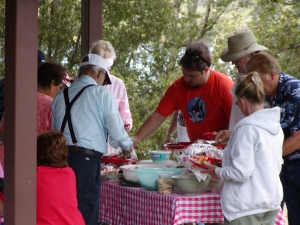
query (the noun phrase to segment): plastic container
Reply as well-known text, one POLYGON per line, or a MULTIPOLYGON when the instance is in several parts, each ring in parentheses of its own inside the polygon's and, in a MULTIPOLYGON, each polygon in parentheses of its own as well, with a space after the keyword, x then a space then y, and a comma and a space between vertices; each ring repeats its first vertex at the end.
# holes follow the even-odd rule
MULTIPOLYGON (((143 188, 149 191, 158 191, 158 186, 157 182, 159 173, 163 172, 162 169, 163 168, 139 168, 137 169, 136 170, 136 174, 139 182, 143 188)), ((166 168, 166 171, 170 171, 173 172, 173 175, 180 175, 184 169, 182 168, 166 168)))
POLYGON ((160 173, 159 172, 158 179, 158 193, 161 194, 170 194, 172 193, 173 185, 172 178, 173 172, 170 172, 164 171, 160 173))
POLYGON ((149 151, 149 152, 154 163, 155 162, 169 161, 170 157, 171 151, 161 150, 153 150, 149 151))

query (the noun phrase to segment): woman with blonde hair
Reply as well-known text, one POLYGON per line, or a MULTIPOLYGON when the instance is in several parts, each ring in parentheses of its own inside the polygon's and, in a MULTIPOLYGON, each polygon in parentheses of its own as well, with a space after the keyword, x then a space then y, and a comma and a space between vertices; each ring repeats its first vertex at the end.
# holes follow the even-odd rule
MULTIPOLYGON (((128 132, 131 130, 133 122, 130 109, 127 93, 125 85, 123 81, 119 78, 111 74, 109 74, 110 80, 111 80, 111 84, 106 86, 113 94, 115 98, 117 104, 118 110, 123 121, 125 130, 128 132)), ((109 41, 102 40, 98 40, 92 44, 91 48, 89 52, 93 54, 96 54, 107 60, 108 69, 110 70, 113 64, 116 57, 115 51, 112 45, 109 41)), ((108 153, 109 155, 114 154, 119 154, 123 151, 119 148, 120 149, 115 149, 111 146, 108 143, 108 153)))
POLYGON ((257 72, 252 72, 247 75, 241 76, 237 81, 233 89, 233 93, 237 100, 236 104, 245 116, 245 117, 236 124, 234 129, 224 150, 223 159, 221 168, 210 165, 210 169, 203 171, 214 177, 218 177, 224 179, 224 184, 221 196, 221 204, 225 219, 224 224, 247 225, 272 225, 274 224, 283 195, 282 186, 279 176, 281 170, 282 158, 283 133, 280 123, 280 107, 264 109, 265 94, 262 82, 257 72))

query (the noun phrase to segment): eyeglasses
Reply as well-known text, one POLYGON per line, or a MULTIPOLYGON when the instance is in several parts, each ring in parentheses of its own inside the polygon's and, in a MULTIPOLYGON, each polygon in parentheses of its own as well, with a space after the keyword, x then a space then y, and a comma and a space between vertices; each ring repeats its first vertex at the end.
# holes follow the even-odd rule
POLYGON ((208 65, 206 66, 210 66, 211 65, 207 63, 207 62, 202 56, 198 55, 194 55, 193 53, 189 53, 187 50, 185 53, 186 58, 187 56, 189 60, 192 61, 197 61, 201 60, 202 61, 206 64, 208 65))

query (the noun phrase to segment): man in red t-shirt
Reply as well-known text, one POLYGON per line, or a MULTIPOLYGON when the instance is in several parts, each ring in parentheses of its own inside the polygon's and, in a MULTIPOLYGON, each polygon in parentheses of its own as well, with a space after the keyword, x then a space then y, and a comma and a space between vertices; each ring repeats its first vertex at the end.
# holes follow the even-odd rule
POLYGON ((211 131, 218 131, 228 127, 232 101, 231 89, 234 82, 227 76, 210 68, 211 63, 210 52, 207 46, 202 42, 195 42, 188 45, 184 55, 180 61, 183 75, 170 85, 160 102, 157 108, 147 119, 132 138, 135 147, 138 142, 152 134, 164 121, 170 114, 177 110, 181 111, 183 115, 189 137, 192 142, 198 139, 204 139, 203 133, 211 131))

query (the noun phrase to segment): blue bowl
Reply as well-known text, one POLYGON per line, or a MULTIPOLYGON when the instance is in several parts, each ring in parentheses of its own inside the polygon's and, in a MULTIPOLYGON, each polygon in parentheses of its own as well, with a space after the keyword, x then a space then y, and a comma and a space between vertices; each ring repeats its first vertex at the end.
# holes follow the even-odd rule
MULTIPOLYGON (((151 191, 158 191, 158 186, 157 182, 159 173, 163 172, 162 171, 162 168, 137 168, 136 171, 137 178, 141 186, 145 189, 151 191)), ((173 176, 179 175, 182 173, 183 169, 184 168, 166 168, 166 171, 171 172, 173 172, 173 176)))

